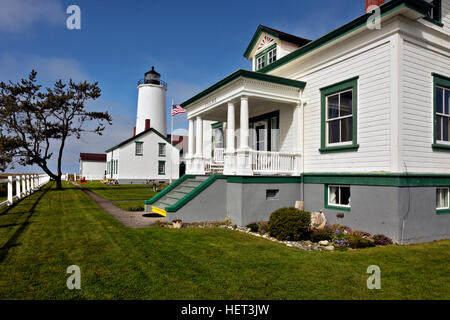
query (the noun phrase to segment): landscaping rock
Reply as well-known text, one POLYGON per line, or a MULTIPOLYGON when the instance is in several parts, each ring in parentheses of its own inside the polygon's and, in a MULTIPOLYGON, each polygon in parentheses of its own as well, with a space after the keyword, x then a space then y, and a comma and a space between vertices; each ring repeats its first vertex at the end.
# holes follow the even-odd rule
POLYGON ((328 246, 329 245, 329 241, 325 240, 322 241, 321 242, 320 240, 319 245, 324 246, 328 246))
POLYGON ((334 249, 334 246, 330 245, 332 246, 328 246, 323 249, 326 251, 334 251, 335 247, 334 249))

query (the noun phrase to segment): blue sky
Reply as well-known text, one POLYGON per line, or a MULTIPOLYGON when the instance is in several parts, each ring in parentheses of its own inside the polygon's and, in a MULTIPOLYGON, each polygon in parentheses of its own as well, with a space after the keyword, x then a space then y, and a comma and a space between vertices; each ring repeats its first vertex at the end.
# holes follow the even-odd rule
MULTIPOLYGON (((364 0, 346 0, 248 1, 130 1, 0 0, 0 81, 15 80, 26 77, 32 68, 37 69, 39 79, 47 85, 60 78, 79 80, 98 81, 102 92, 102 98, 90 107, 100 110, 109 110, 113 116, 113 124, 102 137, 85 137, 80 141, 71 141, 64 157, 64 171, 78 172, 78 152, 100 152, 131 135, 135 120, 137 97, 136 83, 153 64, 168 84, 167 100, 168 109, 172 99, 180 103, 238 69, 251 69, 251 63, 242 56, 258 25, 263 24, 305 38, 314 39, 362 14, 364 10, 364 0), (70 30, 66 28, 66 7, 76 3, 81 9, 81 30, 70 30)), ((187 123, 185 115, 177 115, 174 128, 187 128, 187 123)))

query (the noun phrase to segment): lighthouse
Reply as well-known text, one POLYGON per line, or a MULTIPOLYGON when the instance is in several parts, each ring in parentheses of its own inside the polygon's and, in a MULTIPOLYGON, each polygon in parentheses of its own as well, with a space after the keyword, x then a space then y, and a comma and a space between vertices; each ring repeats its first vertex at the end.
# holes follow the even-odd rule
POLYGON ((150 128, 150 126, 162 134, 167 136, 166 121, 166 98, 167 84, 161 80, 161 75, 155 71, 154 67, 153 65, 151 70, 145 73, 144 79, 138 82, 138 101, 136 123, 136 135, 150 128))

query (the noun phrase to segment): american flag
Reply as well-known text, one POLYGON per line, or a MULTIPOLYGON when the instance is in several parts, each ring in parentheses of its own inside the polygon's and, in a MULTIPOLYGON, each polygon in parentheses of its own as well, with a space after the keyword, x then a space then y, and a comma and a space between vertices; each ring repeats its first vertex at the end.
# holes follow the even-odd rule
POLYGON ((172 108, 172 116, 174 116, 181 113, 185 113, 187 111, 184 109, 179 105, 173 105, 172 108))

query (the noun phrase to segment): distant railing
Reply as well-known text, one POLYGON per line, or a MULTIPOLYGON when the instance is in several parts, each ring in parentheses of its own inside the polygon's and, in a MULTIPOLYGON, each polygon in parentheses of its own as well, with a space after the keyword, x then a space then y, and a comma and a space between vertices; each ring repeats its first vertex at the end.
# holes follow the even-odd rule
POLYGON ((0 202, 0 208, 4 206, 8 206, 12 205, 14 201, 18 200, 31 194, 50 181, 50 177, 46 174, 39 175, 11 175, 6 179, 0 179, 0 183, 7 183, 7 200, 0 202))
POLYGON ((165 88, 167 88, 167 84, 166 82, 162 80, 146 79, 140 79, 138 82, 138 86, 144 84, 151 84, 163 86, 165 88))
POLYGON ((223 148, 214 148, 214 162, 219 163, 223 163, 224 161, 224 153, 225 149, 223 148))

